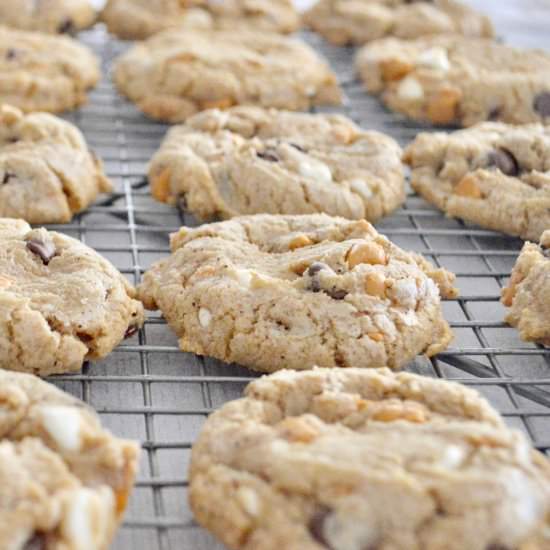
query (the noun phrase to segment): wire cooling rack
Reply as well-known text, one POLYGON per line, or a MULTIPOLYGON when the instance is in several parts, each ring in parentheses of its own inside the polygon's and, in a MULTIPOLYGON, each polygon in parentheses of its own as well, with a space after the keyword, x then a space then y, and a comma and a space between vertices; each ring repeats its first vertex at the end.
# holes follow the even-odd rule
MULTIPOLYGON (((160 317, 151 313, 143 329, 100 363, 86 365, 81 375, 56 377, 51 381, 92 405, 114 433, 142 441, 143 452, 140 473, 124 525, 113 547, 119 550, 214 550, 222 547, 193 523, 187 503, 187 470, 191 446, 208 413, 228 400, 239 397, 244 386, 254 375, 245 369, 179 352, 176 339, 160 317)), ((456 272, 462 297, 444 302, 444 310, 456 336, 450 348, 433 360, 419 358, 407 368, 421 374, 460 381, 483 392, 512 425, 524 431, 542 452, 550 450, 550 350, 520 341, 517 331, 503 324, 504 309, 499 302, 500 291, 507 279, 522 242, 447 218, 410 192, 405 207, 377 225, 380 230, 402 247, 419 251, 437 264, 456 272)), ((151 200, 145 177, 147 163, 159 144, 167 127, 146 119, 116 94, 107 75, 92 94, 88 106, 67 117, 82 129, 90 145, 103 159, 117 190, 112 196, 105 197, 68 225, 49 227, 82 240, 108 258, 136 285, 152 262, 169 254, 168 235, 184 224, 193 224, 193 220, 173 209, 151 200)), ((423 129, 383 109, 377 100, 366 95, 352 73, 353 49, 330 47, 318 37, 304 32, 304 38, 329 59, 347 94, 347 104, 340 110, 365 127, 385 131, 404 144, 423 129)), ((485 0, 479 7, 494 15, 497 27, 506 40, 519 45, 550 46, 547 28, 550 17, 550 3, 546 0, 485 0)), ((104 74, 108 75, 113 58, 127 46, 108 37, 102 26, 81 34, 80 38, 94 49, 103 60, 104 74)))

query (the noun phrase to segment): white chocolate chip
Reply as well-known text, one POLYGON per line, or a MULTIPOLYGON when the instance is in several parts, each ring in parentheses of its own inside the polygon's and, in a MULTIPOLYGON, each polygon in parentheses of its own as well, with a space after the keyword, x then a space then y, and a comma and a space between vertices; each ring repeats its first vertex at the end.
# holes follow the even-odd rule
POLYGON ((356 193, 360 195, 363 199, 368 200, 373 196, 373 192, 365 181, 361 179, 354 179, 350 181, 350 188, 356 193))
MULTIPOLYGON (((376 529, 370 526, 365 517, 357 517, 344 512, 340 513, 336 512, 329 515, 325 521, 323 530, 323 534, 328 543, 330 548, 342 550, 362 550, 370 547, 377 542, 377 533, 376 529)), ((357 505, 363 508, 362 503, 358 501, 357 505)))
POLYGON ((415 309, 417 304, 418 292, 415 279, 404 279, 396 281, 391 289, 392 296, 400 305, 409 309, 415 309))
POLYGON ((542 246, 546 248, 550 248, 550 230, 548 230, 544 232, 543 233, 540 240, 541 247, 542 246))
POLYGON ((394 324, 386 315, 382 314, 376 314, 373 318, 374 323, 379 330, 387 336, 389 341, 394 341, 396 334, 396 329, 394 324))
POLYGON ((315 87, 311 86, 305 89, 305 92, 306 96, 310 97, 314 97, 317 93, 317 89, 315 87))
POLYGON ((418 324, 418 317, 416 313, 413 309, 410 309, 403 313, 400 314, 400 318, 404 325, 409 326, 413 326, 417 324, 418 324))
POLYGON ((72 452, 80 451, 81 445, 81 416, 73 407, 61 406, 45 406, 40 411, 43 427, 61 450, 72 452))
POLYGON ((104 544, 108 534, 110 521, 115 513, 114 497, 111 489, 107 487, 102 487, 97 490, 83 488, 79 490, 66 502, 64 515, 60 527, 61 534, 69 543, 68 547, 74 550, 96 550, 104 544))
POLYGON ((245 288, 250 288, 251 283, 252 279, 252 271, 245 269, 234 269, 232 272, 233 277, 245 288))
POLYGON ((240 503, 246 512, 251 516, 256 517, 260 515, 261 508, 259 499, 257 493, 253 490, 246 487, 242 487, 237 490, 237 498, 240 503))
POLYGON ((397 90, 397 94, 399 98, 408 101, 421 101, 424 97, 424 91, 422 86, 420 82, 413 76, 408 76, 399 83, 397 90))
POLYGON ((200 308, 198 314, 199 321, 200 325, 204 328, 208 327, 210 324, 212 319, 212 315, 211 313, 208 309, 204 308, 200 308))
POLYGON ((456 445, 448 445, 444 450, 440 460, 441 465, 446 468, 450 469, 454 469, 460 466, 465 458, 465 454, 464 450, 460 447, 456 445))
POLYGON ((438 46, 424 51, 420 55, 417 60, 417 64, 424 67, 441 71, 446 73, 450 68, 450 64, 446 50, 438 46))
POLYGON ((321 183, 330 183, 332 180, 332 174, 328 166, 322 162, 318 161, 310 160, 312 161, 304 161, 300 162, 299 167, 299 171, 302 176, 314 179, 321 183))

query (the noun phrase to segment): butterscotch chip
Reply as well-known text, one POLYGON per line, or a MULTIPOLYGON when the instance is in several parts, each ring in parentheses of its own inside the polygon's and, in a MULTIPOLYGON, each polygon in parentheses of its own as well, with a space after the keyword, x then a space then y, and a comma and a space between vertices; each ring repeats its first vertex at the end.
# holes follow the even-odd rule
POLYGON ((3 548, 21 548, 30 549, 47 547, 94 549, 107 548, 122 517, 134 480, 138 464, 139 450, 135 443, 115 437, 101 426, 99 419, 90 407, 34 376, 0 370, 0 482, 2 489, 0 504, 0 539, 3 548))
POLYGON ((459 384, 406 373, 395 374, 387 369, 371 370, 351 369, 317 369, 307 372, 285 371, 256 380, 247 387, 243 398, 227 404, 208 418, 193 448, 190 471, 190 501, 196 520, 230 548, 268 550, 277 547, 288 549, 364 549, 437 550, 491 549, 500 547, 542 550, 547 549, 550 505, 550 466, 546 457, 532 448, 523 433, 506 427, 499 415, 477 392, 459 384), (288 437, 306 427, 315 432, 315 437, 288 437))
POLYGON ((522 339, 550 346, 550 326, 548 314, 550 310, 550 255, 545 244, 550 238, 550 230, 541 235, 541 244, 529 243, 525 244, 512 271, 510 282, 502 291, 502 303, 511 309, 506 314, 506 321, 519 330, 522 339))
POLYGON ((427 107, 427 117, 435 124, 450 124, 457 120, 458 114, 458 106, 462 96, 461 90, 443 89, 437 93, 435 97, 430 100, 427 107))
POLYGON ((441 290, 445 296, 454 295, 453 275, 447 272, 445 277, 428 262, 399 249, 364 221, 352 221, 324 215, 284 216, 256 215, 185 229, 172 237, 172 256, 153 265, 146 273, 139 291, 146 307, 160 310, 178 336, 181 349, 243 365, 262 372, 270 372, 284 368, 307 369, 315 365, 376 367, 387 365, 398 370, 419 353, 435 354, 446 347, 453 336, 441 312, 440 289, 426 273, 445 282, 441 290), (361 263, 350 264, 350 250, 369 251, 368 255, 355 254, 361 263), (371 279, 372 288, 365 283, 371 279))
POLYGON ((232 31, 216 30, 166 30, 136 45, 116 60, 113 77, 118 89, 150 117, 173 122, 182 122, 194 114, 209 107, 227 107, 244 104, 297 111, 320 105, 339 105, 343 98, 335 76, 327 64, 304 42, 272 33, 255 30, 232 31))
POLYGON ((0 310, 3 314, 0 318, 0 369, 24 371, 44 376, 53 374, 80 370, 84 361, 104 358, 122 340, 138 328, 143 323, 143 309, 141 304, 133 299, 135 292, 124 277, 107 261, 91 249, 75 239, 43 229, 33 229, 22 220, 0 219, 0 310), (1 285, 2 280, 8 281, 10 285, 1 285))
POLYGON ((463 178, 457 185, 454 189, 454 194, 463 197, 469 198, 478 199, 482 198, 482 193, 479 187, 474 178, 470 175, 463 178))

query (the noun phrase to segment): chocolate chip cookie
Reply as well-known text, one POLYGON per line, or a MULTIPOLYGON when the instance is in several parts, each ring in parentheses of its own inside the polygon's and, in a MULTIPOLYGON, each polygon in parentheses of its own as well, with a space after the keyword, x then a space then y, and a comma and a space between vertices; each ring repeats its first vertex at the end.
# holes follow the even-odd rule
POLYGON ((128 334, 132 334, 143 322, 143 309, 140 303, 133 299, 134 291, 124 277, 107 261, 94 251, 75 239, 42 228, 32 230, 23 220, 0 219, 0 368, 45 375, 79 370, 84 360, 104 358, 128 334))
POLYGON ((539 50, 523 50, 485 39, 456 36, 434 36, 411 41, 388 38, 364 46, 359 52, 356 59, 356 67, 369 92, 380 95, 388 107, 413 119, 439 125, 469 126, 482 121, 498 121, 515 124, 538 122, 550 122, 550 53, 539 50))
POLYGON ((254 381, 247 387, 244 398, 228 403, 207 420, 192 453, 190 473, 190 502, 197 521, 234 550, 320 549, 478 550, 515 549, 544 550, 550 547, 550 465, 543 455, 532 449, 522 433, 507 428, 497 413, 477 392, 455 383, 404 373, 395 374, 388 370, 350 369, 318 369, 307 372, 284 371, 254 381))
POLYGON ((427 35, 438 34, 459 34, 475 37, 493 37, 493 30, 489 18, 454 0, 411 1, 405 0, 320 0, 304 14, 304 22, 335 45, 361 44, 387 36, 393 36, 405 39, 412 39, 427 35))
POLYGON ((542 234, 539 245, 532 243, 526 242, 514 267, 508 286, 502 290, 502 301, 504 305, 510 308, 505 320, 511 325, 517 327, 523 340, 536 342, 550 347, 550 229, 542 234))
POLYGON ((283 33, 293 33, 299 26, 300 18, 291 0, 138 0, 108 0, 101 17, 110 32, 124 39, 144 39, 160 31, 175 27, 190 29, 196 28, 237 30, 245 28, 283 33))
POLYGON ((86 92, 96 84, 100 77, 98 58, 87 48, 68 36, 54 36, 42 33, 16 30, 0 26, 0 104, 10 104, 27 112, 38 111, 59 112, 76 108, 86 102, 86 92))
POLYGON ((411 166, 411 185, 418 193, 450 216, 464 219, 484 227, 527 239, 538 241, 543 231, 550 227, 550 127, 537 124, 514 126, 498 123, 485 122, 468 129, 448 134, 444 133, 422 133, 405 150, 404 160, 411 166))
POLYGON ((54 34, 61 33, 75 33, 92 25, 96 19, 96 13, 89 0, 1 0, 0 5, 0 24, 24 30, 45 32, 54 34))
POLYGON ((199 111, 211 108, 228 108, 235 105, 245 104, 291 110, 306 110, 311 106, 323 104, 340 104, 341 92, 334 74, 327 65, 311 48, 301 41, 274 34, 255 31, 185 31, 170 30, 162 32, 135 46, 119 58, 114 71, 114 79, 119 90, 131 100, 145 113, 154 118, 178 123, 199 111))
POLYGON ((228 218, 242 214, 266 213, 299 214, 322 212, 354 219, 376 220, 392 211, 405 201, 405 193, 403 167, 401 163, 401 149, 393 139, 378 132, 361 130, 350 120, 340 115, 316 115, 247 107, 235 107, 227 111, 209 110, 191 117, 185 124, 172 128, 150 164, 149 175, 153 196, 163 202, 180 203, 201 219, 228 218))
POLYGON ((32 375, 0 371, 0 484, 2 491, 0 502, 0 547, 5 550, 74 549, 106 550, 124 511, 137 468, 138 447, 132 442, 116 438, 103 428, 94 412, 82 403, 32 375))
POLYGON ((104 173, 101 161, 89 150, 80 131, 70 123, 46 113, 33 113, 25 115, 18 109, 4 105, 0 107, 0 217, 22 218, 31 223, 65 223, 70 221, 74 215, 88 207, 97 197, 99 193, 110 191, 113 187, 104 173))
POLYGON ((437 270, 420 256, 402 251, 364 220, 352 221, 320 214, 299 216, 256 215, 194 228, 183 228, 172 237, 172 256, 155 264, 145 275, 139 294, 147 308, 160 309, 178 336, 181 349, 243 365, 259 371, 269 372, 284 368, 304 369, 319 366, 402 367, 418 354, 434 355, 445 348, 453 336, 441 312, 440 296, 455 296, 454 275, 442 269, 437 270))

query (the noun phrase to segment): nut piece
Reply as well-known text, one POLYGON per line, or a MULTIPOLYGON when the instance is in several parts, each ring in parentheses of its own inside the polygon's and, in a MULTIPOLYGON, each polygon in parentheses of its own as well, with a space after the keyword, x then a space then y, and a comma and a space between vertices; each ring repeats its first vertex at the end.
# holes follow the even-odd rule
POLYGON ((310 238, 305 235, 299 235, 292 239, 289 244, 289 249, 292 250, 312 245, 314 243, 313 242, 310 238))
POLYGON ((414 68, 411 64, 405 61, 398 59, 391 59, 389 60, 385 60, 380 63, 380 67, 382 78, 386 81, 392 81, 399 80, 406 76, 414 68))
POLYGON ((386 279, 384 275, 380 273, 374 272, 376 273, 370 273, 366 276, 365 281, 365 289, 368 295, 376 296, 381 298, 385 296, 385 283, 386 279))
POLYGON ((162 172, 153 178, 151 182, 151 194, 157 201, 162 202, 167 202, 168 198, 170 195, 170 176, 171 176, 169 168, 165 168, 162 172))
POLYGON ((433 123, 440 124, 448 124, 456 121, 459 101, 462 97, 462 92, 455 89, 444 89, 439 91, 437 95, 428 103, 427 110, 428 117, 433 123))
POLYGON ((453 191, 455 195, 471 198, 477 199, 481 199, 483 195, 478 185, 475 180, 472 176, 467 175, 457 184, 453 191))
POLYGON ((347 261, 350 269, 352 269, 356 266, 362 263, 367 263, 372 265, 377 264, 386 264, 386 256, 383 248, 378 244, 374 242, 366 242, 366 243, 355 245, 351 248, 348 254, 347 261))

